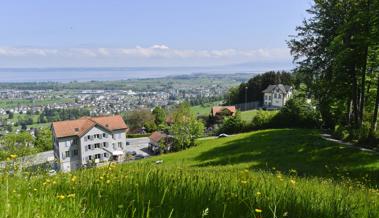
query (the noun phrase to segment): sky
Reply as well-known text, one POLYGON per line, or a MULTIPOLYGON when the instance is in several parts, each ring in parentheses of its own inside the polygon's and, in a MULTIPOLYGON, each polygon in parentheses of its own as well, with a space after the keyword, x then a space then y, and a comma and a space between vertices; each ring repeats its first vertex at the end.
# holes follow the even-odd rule
POLYGON ((65 0, 61 1, 43 0, 0 0, 0 68, 9 67, 131 67, 172 66, 217 66, 246 63, 265 64, 290 64, 292 60, 286 42, 295 32, 295 28, 307 15, 306 11, 312 4, 312 0, 172 0, 65 0))

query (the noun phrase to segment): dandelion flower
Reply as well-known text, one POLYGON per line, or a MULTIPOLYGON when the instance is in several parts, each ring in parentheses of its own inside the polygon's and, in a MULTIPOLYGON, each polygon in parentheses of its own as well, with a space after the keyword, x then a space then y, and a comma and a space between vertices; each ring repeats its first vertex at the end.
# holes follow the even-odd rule
POLYGON ((65 198, 65 196, 63 195, 59 195, 56 197, 60 200, 66 199, 65 198))
POLYGON ((17 158, 17 155, 16 154, 12 154, 11 153, 10 158, 13 159, 17 158))
POLYGON ((290 181, 292 185, 295 185, 296 183, 296 181, 292 179, 290 181))
POLYGON ((37 191, 39 191, 35 188, 32 190, 37 191))
POLYGON ((240 182, 243 184, 247 184, 247 181, 244 180, 240 182))
POLYGON ((110 182, 110 180, 107 180, 106 183, 109 184, 110 182))
POLYGON ((262 213, 262 210, 257 208, 256 210, 255 208, 255 212, 258 213, 262 213))
POLYGON ((71 182, 75 182, 77 179, 76 175, 75 177, 74 175, 71 179, 71 182))
POLYGON ((257 191, 259 192, 256 192, 257 197, 258 196, 261 195, 261 192, 257 191))

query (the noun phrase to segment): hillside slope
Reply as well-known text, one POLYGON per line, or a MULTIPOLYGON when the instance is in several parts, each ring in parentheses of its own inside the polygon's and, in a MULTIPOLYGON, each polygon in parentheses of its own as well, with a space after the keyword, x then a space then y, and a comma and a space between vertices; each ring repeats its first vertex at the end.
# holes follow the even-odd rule
POLYGON ((368 186, 375 187, 378 170, 378 157, 372 154, 340 146, 320 139, 318 131, 293 129, 268 130, 242 134, 220 139, 201 139, 198 146, 181 152, 164 155, 123 165, 111 165, 101 168, 77 171, 71 174, 58 174, 52 177, 40 175, 21 174, 12 176, 4 172, 0 173, 0 217, 157 217, 176 218, 195 217, 242 217, 268 217, 347 218, 351 217, 368 218, 379 217, 379 190, 368 186), (358 183, 347 180, 330 180, 340 174, 346 178, 352 178, 362 180, 358 183), (163 164, 155 164, 155 161, 163 159, 163 164), (324 167, 326 163, 335 167, 324 167))

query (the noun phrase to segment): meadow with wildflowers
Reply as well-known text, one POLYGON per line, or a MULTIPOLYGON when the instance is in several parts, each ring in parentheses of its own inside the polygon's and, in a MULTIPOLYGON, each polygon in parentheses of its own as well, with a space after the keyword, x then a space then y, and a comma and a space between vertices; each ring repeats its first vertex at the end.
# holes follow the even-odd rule
POLYGON ((198 146, 182 151, 121 165, 110 164, 101 168, 80 170, 75 172, 51 176, 21 172, 9 174, 9 170, 1 172, 0 183, 0 217, 142 217, 176 217, 180 218, 191 217, 284 217, 329 218, 348 217, 371 218, 379 217, 379 195, 378 184, 379 160, 377 154, 346 147, 323 140, 315 130, 284 129, 259 131, 232 136, 227 138, 198 140, 198 146), (163 160, 163 164, 156 164, 155 160, 163 160))

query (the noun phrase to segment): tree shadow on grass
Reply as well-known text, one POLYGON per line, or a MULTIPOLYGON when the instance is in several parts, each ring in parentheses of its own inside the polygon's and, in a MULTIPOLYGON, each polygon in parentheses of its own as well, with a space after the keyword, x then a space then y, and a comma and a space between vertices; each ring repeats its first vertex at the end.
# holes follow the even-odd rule
POLYGON ((378 185, 379 177, 379 155, 374 153, 366 152, 353 148, 340 145, 321 138, 318 130, 290 129, 276 129, 257 132, 251 134, 247 134, 244 138, 238 139, 229 138, 217 140, 225 140, 222 145, 208 151, 201 153, 194 159, 201 163, 196 165, 200 167, 211 166, 219 166, 233 164, 251 163, 250 167, 254 169, 267 170, 279 170, 283 172, 287 172, 292 169, 296 170, 299 176, 306 176, 328 178, 346 178, 357 179, 368 184, 378 185), (367 179, 372 181, 365 181, 367 179))

